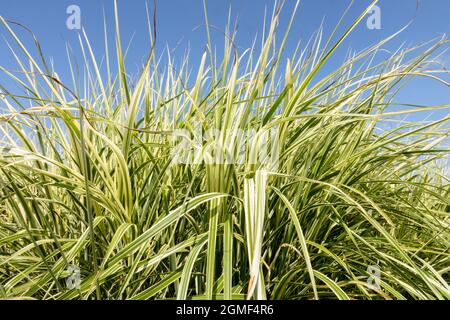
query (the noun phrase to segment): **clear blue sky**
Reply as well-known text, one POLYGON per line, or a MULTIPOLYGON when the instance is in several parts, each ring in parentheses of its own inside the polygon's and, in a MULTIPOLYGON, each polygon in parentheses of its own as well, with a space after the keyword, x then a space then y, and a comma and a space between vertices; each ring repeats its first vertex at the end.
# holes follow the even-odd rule
MULTIPOLYGON (((65 47, 66 42, 77 48, 77 31, 66 29, 66 8, 73 3, 81 8, 81 20, 100 61, 104 52, 103 41, 103 9, 105 10, 110 28, 111 43, 113 32, 113 0, 47 0, 43 1, 17 0, 2 2, 0 13, 4 18, 21 22, 34 31, 39 40, 46 55, 53 58, 55 67, 62 79, 69 79, 65 47)), ((382 28, 378 30, 368 30, 365 21, 358 27, 338 53, 336 61, 341 62, 348 48, 362 49, 397 31, 415 16, 414 23, 387 47, 394 49, 403 43, 410 46, 429 40, 445 33, 450 35, 450 0, 422 0, 416 12, 417 0, 381 0, 379 4, 381 9, 382 28)), ((181 58, 186 48, 190 46, 192 67, 196 65, 205 47, 206 38, 203 26, 204 20, 202 0, 157 0, 157 52, 162 53, 166 46, 172 49, 176 47, 175 56, 181 58)), ((250 46, 255 34, 261 34, 265 7, 271 13, 274 1, 262 0, 207 0, 209 22, 220 28, 225 27, 230 6, 233 20, 237 19, 239 24, 237 46, 242 50, 250 46)), ((300 39, 307 40, 324 20, 325 35, 332 29, 350 2, 349 0, 303 0, 289 38, 288 54, 300 39)), ((145 0, 119 0, 119 5, 123 46, 127 44, 133 36, 132 48, 128 56, 128 71, 132 73, 137 72, 149 49, 145 5, 145 0)), ((408 85, 400 96, 401 102, 408 102, 420 104, 450 104, 450 89, 429 80, 418 80, 408 85)), ((0 64, 4 67, 12 69, 17 68, 3 38, 0 41, 0 64)), ((356 0, 347 19, 347 26, 352 17, 356 17, 371 2, 368 0, 356 0)), ((287 0, 281 19, 280 30, 286 25, 295 1, 287 0)), ((223 42, 221 33, 212 31, 218 50, 223 42)), ((448 68, 450 64, 450 53, 442 58, 448 68)), ((0 35, 6 36, 5 28, 0 28, 0 35)), ((4 76, 0 74, 0 82, 7 83, 4 76)), ((149 5, 153 9, 153 0, 149 0, 149 5)), ((20 34, 29 39, 27 34, 19 31, 20 34)), ((31 41, 24 42, 31 45, 31 41)))

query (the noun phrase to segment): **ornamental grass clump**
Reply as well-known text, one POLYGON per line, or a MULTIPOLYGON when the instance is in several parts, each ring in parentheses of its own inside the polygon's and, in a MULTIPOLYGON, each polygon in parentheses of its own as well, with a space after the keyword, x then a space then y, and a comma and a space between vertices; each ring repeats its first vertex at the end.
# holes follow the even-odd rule
POLYGON ((327 41, 320 29, 308 43, 287 54, 284 50, 295 12, 286 30, 278 31, 279 8, 274 9, 260 46, 254 45, 241 52, 233 44, 235 33, 227 29, 222 61, 218 61, 210 39, 203 57, 185 57, 177 69, 169 62, 164 70, 155 53, 155 31, 152 25, 150 53, 137 77, 128 77, 120 36, 119 11, 115 4, 116 37, 114 46, 105 39, 106 52, 104 65, 97 61, 86 32, 79 32, 84 65, 83 78, 79 81, 73 60, 68 57, 74 83, 63 83, 36 41, 37 51, 26 47, 17 33, 21 26, 0 18, 20 73, 0 67, 20 89, 13 92, 0 83, 0 298, 32 299, 450 299, 450 259, 448 158, 449 105, 430 106, 402 105, 395 98, 405 83, 417 77, 427 77, 448 88, 437 60, 448 47, 448 39, 441 38, 416 47, 399 49, 388 56, 381 48, 397 34, 349 56, 340 66, 324 74, 323 66, 335 58, 335 52, 369 11, 370 7, 348 24, 344 17, 327 41), (404 115, 439 110, 447 114, 434 121, 398 121, 404 115), (200 66, 193 74, 188 63, 193 60, 200 66), (110 70, 114 58, 118 70, 110 70))

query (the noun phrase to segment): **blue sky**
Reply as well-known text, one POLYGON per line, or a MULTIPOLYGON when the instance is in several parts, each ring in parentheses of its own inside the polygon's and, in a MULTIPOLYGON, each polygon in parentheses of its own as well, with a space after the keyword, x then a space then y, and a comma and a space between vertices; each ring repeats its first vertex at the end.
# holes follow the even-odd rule
MULTIPOLYGON (((112 41, 113 37, 113 0, 48 0, 42 1, 16 0, 2 3, 0 13, 4 18, 20 22, 32 29, 38 38, 46 56, 52 57, 56 69, 63 80, 68 79, 69 72, 65 48, 67 42, 78 48, 77 31, 66 28, 66 8, 73 3, 81 8, 81 20, 100 61, 104 52, 103 41, 103 10, 105 11, 112 41)), ((415 17, 413 24, 386 47, 393 50, 404 43, 408 46, 418 44, 444 34, 450 34, 450 0, 421 0, 417 10, 417 0, 382 0, 378 3, 381 10, 381 30, 369 30, 364 21, 351 35, 336 56, 335 62, 341 62, 349 47, 357 50, 362 49, 397 31, 415 17)), ((175 57, 181 58, 185 50, 189 45, 191 56, 191 66, 195 68, 205 48, 206 38, 204 30, 203 0, 157 0, 157 52, 161 53, 167 46, 174 50, 175 57)), ((250 46, 255 35, 261 33, 265 7, 270 15, 274 1, 262 0, 208 0, 207 5, 209 23, 224 30, 230 7, 232 21, 238 20, 238 35, 235 42, 241 51, 250 46)), ((307 41, 323 20, 325 35, 330 32, 349 4, 350 0, 303 0, 291 31, 287 48, 288 56, 300 39, 307 41)), ((131 74, 137 72, 149 49, 145 0, 119 0, 119 6, 123 47, 133 38, 132 47, 127 58, 128 70, 131 74)), ((408 85, 399 97, 400 102, 433 105, 450 103, 450 89, 431 80, 416 80, 408 85)), ((17 68, 3 38, 6 34, 4 28, 0 28, 0 66, 13 70, 17 68)), ((367 0, 356 0, 348 16, 346 26, 371 2, 367 0)), ((284 29, 289 19, 295 1, 287 0, 281 16, 280 31, 284 29)), ((223 35, 212 30, 213 40, 220 52, 223 35)), ((448 68, 450 64, 450 53, 443 55, 443 61, 448 68)), ((18 31, 23 39, 31 39, 25 32, 18 31)), ((0 74, 0 83, 8 83, 4 76, 0 74)), ((31 40, 24 41, 31 47, 31 40)), ((148 3, 153 8, 153 0, 148 3)))

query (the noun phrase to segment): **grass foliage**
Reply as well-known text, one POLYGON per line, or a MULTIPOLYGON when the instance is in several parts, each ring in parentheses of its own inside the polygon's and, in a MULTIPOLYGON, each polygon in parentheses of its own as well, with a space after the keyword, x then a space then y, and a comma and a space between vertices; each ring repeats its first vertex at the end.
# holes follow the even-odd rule
MULTIPOLYGON (((404 105, 399 108, 395 96, 411 78, 427 77, 444 86, 450 85, 440 78, 445 72, 436 61, 449 44, 446 37, 386 54, 382 49, 394 35, 362 51, 349 54, 342 64, 324 75, 323 66, 332 59, 336 65, 335 52, 371 9, 349 22, 345 16, 328 39, 320 29, 309 42, 299 44, 295 52, 283 52, 292 21, 287 30, 278 31, 279 6, 265 25, 262 40, 243 51, 233 45, 236 33, 227 28, 222 59, 214 52, 208 27, 208 45, 203 57, 185 57, 176 68, 171 57, 164 68, 152 50, 139 75, 131 78, 125 67, 126 50, 121 45, 118 8, 116 3, 116 45, 106 38, 105 60, 98 62, 85 32, 79 32, 84 65, 77 66, 69 53, 73 84, 62 83, 36 42, 36 48, 27 48, 17 34, 22 26, 0 19, 19 70, 0 69, 21 89, 16 94, 1 84, 0 142, 2 149, 0 157, 0 298, 74 299, 450 299, 449 177, 444 161, 450 152, 445 144, 449 134, 448 115, 434 121, 398 121, 401 116, 422 111, 448 110, 449 105, 431 106, 404 105), (264 133, 276 128, 280 161, 269 165, 258 162, 219 164, 209 159, 235 151, 246 142, 234 133, 251 128, 264 133), (223 148, 208 148, 212 142, 204 141, 199 163, 176 164, 173 154, 177 147, 176 129, 192 131, 197 127, 220 130, 217 140, 223 148), (69 265, 79 266, 82 280, 79 288, 69 289, 66 285, 69 265), (381 279, 379 288, 370 287, 368 266, 379 266, 381 279), (200 65, 195 71, 188 65, 192 58, 200 65), (77 68, 84 69, 79 80, 77 68)), ((245 150, 247 159, 259 154, 261 145, 253 142, 245 150)), ((154 26, 150 23, 151 42, 155 42, 154 26)))

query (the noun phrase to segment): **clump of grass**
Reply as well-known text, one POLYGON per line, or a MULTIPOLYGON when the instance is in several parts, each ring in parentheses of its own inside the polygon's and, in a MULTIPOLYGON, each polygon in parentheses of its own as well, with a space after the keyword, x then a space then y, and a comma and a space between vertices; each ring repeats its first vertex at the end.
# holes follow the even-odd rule
MULTIPOLYGON (((430 77, 448 86, 435 68, 435 59, 449 43, 443 38, 414 48, 401 49, 381 61, 373 58, 393 36, 351 56, 333 72, 322 76, 320 70, 368 11, 362 12, 341 36, 332 36, 324 44, 320 30, 305 47, 299 47, 286 62, 281 59, 289 28, 280 42, 275 42, 279 9, 274 10, 260 49, 238 52, 233 45, 234 33, 226 32, 223 61, 215 60, 210 41, 195 77, 189 77, 188 56, 177 70, 169 65, 163 73, 152 51, 135 82, 129 80, 121 47, 118 12, 116 5, 116 43, 117 73, 98 63, 85 33, 81 33, 86 75, 83 89, 77 86, 75 67, 71 64, 74 85, 63 84, 41 53, 34 57, 15 33, 17 26, 0 19, 20 52, 13 51, 21 71, 19 75, 1 68, 25 92, 17 95, 2 86, 0 197, 0 296, 6 298, 71 299, 394 299, 450 299, 449 274, 449 187, 446 167, 439 164, 447 157, 448 115, 434 122, 399 122, 387 129, 393 117, 413 112, 446 109, 450 106, 412 106, 395 111, 390 108, 404 82, 415 77, 430 77), (229 163, 210 161, 234 153, 247 141, 235 133, 252 128, 259 133, 275 132, 278 161, 248 161, 261 154, 262 143, 247 143, 243 162, 229 163), (191 136, 197 128, 218 130, 217 145, 208 140, 201 141, 197 161, 186 164, 175 162, 179 129, 191 136), (79 266, 82 280, 79 288, 68 289, 65 282, 69 265, 79 266), (370 265, 380 269, 379 288, 369 285, 370 265)), ((105 52, 109 60, 115 55, 105 52)))

